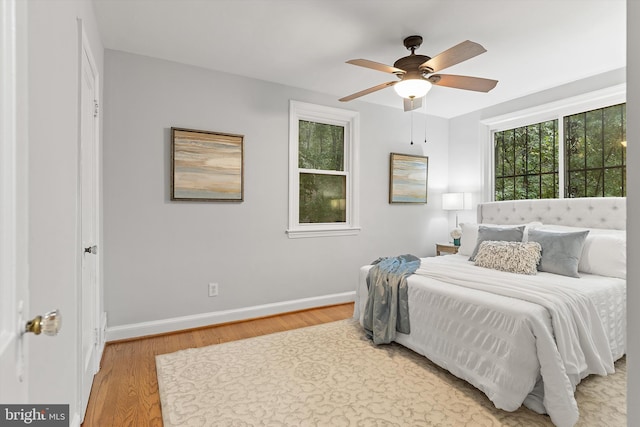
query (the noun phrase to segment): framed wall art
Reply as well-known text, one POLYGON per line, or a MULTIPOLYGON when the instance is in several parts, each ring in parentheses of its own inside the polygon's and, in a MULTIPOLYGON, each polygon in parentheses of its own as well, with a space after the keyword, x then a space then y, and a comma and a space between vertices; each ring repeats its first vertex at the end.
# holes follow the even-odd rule
POLYGON ((389 201, 389 203, 410 203, 427 204, 428 167, 428 157, 395 153, 390 153, 390 160, 389 201))
POLYGON ((243 135, 237 135, 171 127, 171 200, 198 201, 243 201, 243 135))

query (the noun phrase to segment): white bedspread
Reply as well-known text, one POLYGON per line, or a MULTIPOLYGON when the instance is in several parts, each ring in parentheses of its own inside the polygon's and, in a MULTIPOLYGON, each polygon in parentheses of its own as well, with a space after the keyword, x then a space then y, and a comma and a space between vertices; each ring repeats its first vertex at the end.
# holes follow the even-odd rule
MULTIPOLYGON (((605 375, 613 372, 613 361, 625 353, 625 280, 583 274, 579 279, 543 273, 532 276, 518 275, 476 267, 462 255, 424 258, 420 269, 408 279, 411 334, 398 334, 396 341, 426 356, 434 362, 483 391, 498 408, 513 411, 523 404, 539 412, 547 412, 556 426, 573 426, 579 417, 574 395, 575 386, 584 377, 591 374, 605 375)), ((361 269, 361 283, 357 291, 356 316, 360 317, 367 291, 364 282, 369 266, 361 269)))

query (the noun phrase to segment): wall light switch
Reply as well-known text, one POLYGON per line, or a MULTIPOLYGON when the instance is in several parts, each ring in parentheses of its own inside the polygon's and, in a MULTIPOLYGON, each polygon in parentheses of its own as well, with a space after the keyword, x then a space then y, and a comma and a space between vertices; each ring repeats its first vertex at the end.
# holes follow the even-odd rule
POLYGON ((209 283, 208 287, 208 291, 209 297, 210 297, 218 296, 218 283, 209 283))

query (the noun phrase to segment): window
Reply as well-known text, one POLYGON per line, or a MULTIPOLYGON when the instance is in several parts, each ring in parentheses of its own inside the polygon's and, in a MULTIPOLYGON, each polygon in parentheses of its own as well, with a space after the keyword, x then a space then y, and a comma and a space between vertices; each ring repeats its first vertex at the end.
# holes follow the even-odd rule
POLYGON ((566 197, 591 197, 626 196, 626 145, 626 125, 626 103, 564 117, 566 173, 566 197))
POLYGON ((558 198, 559 177, 558 170, 558 135, 557 120, 548 121, 494 133, 495 183, 495 200, 558 198))
POLYGON ((290 123, 289 222, 288 234, 290 238, 355 234, 359 231, 358 214, 358 176, 357 169, 358 147, 358 112, 290 101, 290 123))
POLYGON ((344 165, 344 126, 299 120, 298 145, 299 191, 299 222, 308 224, 329 223, 346 223, 346 175, 344 165))
POLYGON ((483 122, 492 130, 493 154, 491 160, 493 173, 491 179, 493 200, 537 199, 541 198, 626 196, 626 105, 623 101, 624 90, 617 87, 566 100, 566 106, 559 103, 540 107, 535 113, 520 112, 483 122))

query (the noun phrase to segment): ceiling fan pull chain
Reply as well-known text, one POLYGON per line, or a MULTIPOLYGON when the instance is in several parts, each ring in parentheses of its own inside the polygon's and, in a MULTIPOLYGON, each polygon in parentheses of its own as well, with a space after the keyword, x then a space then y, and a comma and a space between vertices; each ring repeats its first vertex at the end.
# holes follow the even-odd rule
MULTIPOLYGON (((411 113, 411 141, 410 145, 413 145, 413 116, 414 114, 412 110, 411 113)), ((413 104, 413 99, 411 101, 413 104)))
POLYGON ((424 143, 427 143, 427 117, 426 106, 426 102, 424 103, 425 117, 425 132, 424 137, 425 135, 424 143))

